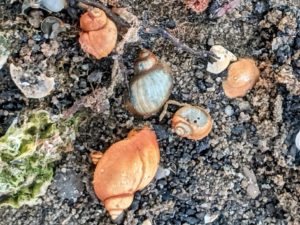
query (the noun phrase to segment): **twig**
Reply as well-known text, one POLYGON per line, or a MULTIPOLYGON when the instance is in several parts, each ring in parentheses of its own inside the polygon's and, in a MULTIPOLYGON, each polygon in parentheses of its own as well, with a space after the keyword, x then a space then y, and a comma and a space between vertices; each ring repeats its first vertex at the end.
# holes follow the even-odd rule
POLYGON ((161 113, 159 117, 159 121, 163 121, 162 120, 165 116, 167 112, 168 106, 171 105, 175 105, 180 107, 185 106, 190 104, 185 103, 181 103, 175 100, 168 100, 165 104, 161 113))
POLYGON ((165 38, 170 40, 175 46, 184 50, 188 52, 201 58, 202 60, 212 62, 213 62, 220 58, 217 56, 212 52, 204 50, 195 50, 190 47, 186 44, 182 42, 177 38, 164 29, 160 27, 154 26, 149 26, 145 28, 145 32, 148 33, 152 34, 156 34, 160 35, 165 38))
POLYGON ((99 8, 105 12, 107 16, 111 19, 118 25, 121 27, 130 27, 130 25, 125 21, 121 18, 115 14, 108 8, 102 3, 100 2, 94 2, 87 0, 77 0, 78 3, 81 3, 98 8, 99 8))

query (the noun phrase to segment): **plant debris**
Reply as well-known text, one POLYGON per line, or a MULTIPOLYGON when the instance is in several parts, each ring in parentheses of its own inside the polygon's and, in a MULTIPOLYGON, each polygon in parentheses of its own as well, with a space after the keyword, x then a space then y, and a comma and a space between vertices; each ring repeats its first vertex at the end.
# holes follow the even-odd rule
POLYGON ((19 207, 25 204, 30 205, 37 204, 37 197, 43 195, 50 183, 53 176, 53 172, 54 162, 60 159, 61 152, 69 150, 75 137, 75 133, 71 126, 67 127, 61 127, 52 120, 48 112, 44 111, 30 112, 25 118, 23 123, 19 124, 15 120, 9 128, 4 136, 0 137, 0 205, 10 205, 14 207, 19 207))

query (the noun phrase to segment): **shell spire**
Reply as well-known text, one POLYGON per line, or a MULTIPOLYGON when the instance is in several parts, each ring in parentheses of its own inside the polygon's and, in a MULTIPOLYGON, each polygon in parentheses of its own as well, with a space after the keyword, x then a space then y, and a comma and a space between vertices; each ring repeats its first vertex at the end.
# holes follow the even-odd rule
POLYGON ((90 54, 99 59, 103 58, 108 56, 116 46, 117 38, 117 28, 113 21, 112 21, 106 16, 105 12, 97 8, 93 8, 93 9, 83 14, 80 19, 80 26, 82 30, 80 33, 80 37, 79 40, 81 47, 85 52, 90 54))

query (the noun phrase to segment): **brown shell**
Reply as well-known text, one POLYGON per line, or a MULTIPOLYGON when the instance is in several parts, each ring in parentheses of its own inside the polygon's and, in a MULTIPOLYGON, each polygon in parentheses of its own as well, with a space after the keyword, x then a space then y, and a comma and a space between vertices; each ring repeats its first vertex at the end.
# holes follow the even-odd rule
POLYGON ((154 177, 158 168, 160 157, 160 152, 155 133, 147 127, 146 127, 139 131, 130 132, 127 139, 118 142, 112 145, 103 155, 100 159, 95 170, 93 183, 95 192, 98 198, 104 203, 105 207, 109 212, 112 218, 115 219, 126 209, 130 206, 133 200, 135 192, 142 189, 149 184, 154 177))
POLYGON ((172 128, 175 133, 182 137, 183 137, 194 140, 200 140, 206 137, 211 132, 213 124, 211 117, 208 112, 204 109, 200 107, 196 106, 187 105, 179 109, 174 115, 172 119, 172 128))
POLYGON ((79 40, 82 50, 92 55, 98 59, 108 56, 116 46, 117 38, 117 28, 115 24, 109 19, 103 11, 97 8, 95 8, 83 14, 80 19, 80 26, 83 32, 80 32, 80 36, 79 40))
POLYGON ((238 61, 231 64, 228 70, 228 73, 227 80, 223 82, 223 88, 226 95, 226 96, 230 98, 241 97, 245 96, 249 90, 253 88, 254 84, 255 85, 259 78, 260 72, 253 59, 249 59, 245 58, 246 59, 239 59, 238 61))

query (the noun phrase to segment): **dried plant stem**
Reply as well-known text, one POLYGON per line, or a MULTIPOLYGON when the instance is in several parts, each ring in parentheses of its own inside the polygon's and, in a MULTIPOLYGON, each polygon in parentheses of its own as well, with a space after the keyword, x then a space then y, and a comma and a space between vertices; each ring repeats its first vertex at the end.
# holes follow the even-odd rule
POLYGON ((170 40, 175 46, 184 50, 194 55, 199 57, 203 60, 212 62, 217 60, 218 58, 215 54, 209 51, 203 50, 195 50, 190 47, 186 44, 182 42, 177 38, 164 29, 160 27, 154 26, 149 26, 145 28, 145 32, 148 33, 152 34, 156 34, 160 35, 165 38, 170 40))
POLYGON ((159 117, 159 121, 161 121, 165 116, 167 112, 167 109, 169 105, 174 105, 182 107, 183 106, 190 105, 186 103, 181 103, 175 100, 168 100, 165 104, 161 113, 159 117))
POLYGON ((80 4, 80 3, 91 6, 98 8, 99 8, 105 12, 109 18, 113 20, 118 26, 123 27, 130 27, 130 25, 125 21, 121 18, 115 14, 108 8, 102 3, 100 1, 98 2, 94 2, 87 0, 77 0, 78 3, 80 4))

